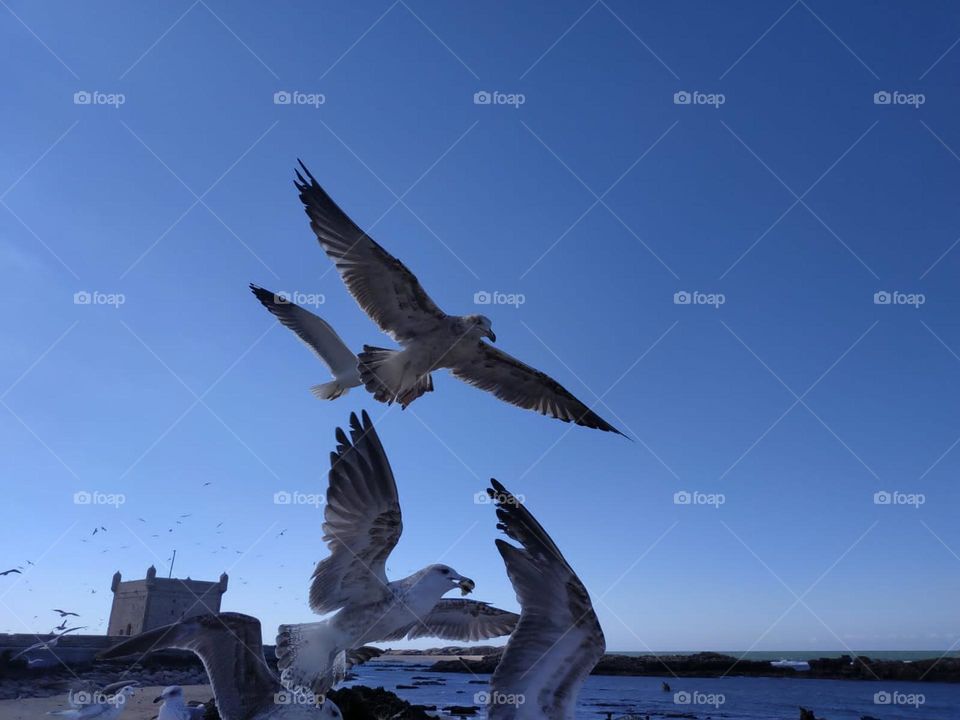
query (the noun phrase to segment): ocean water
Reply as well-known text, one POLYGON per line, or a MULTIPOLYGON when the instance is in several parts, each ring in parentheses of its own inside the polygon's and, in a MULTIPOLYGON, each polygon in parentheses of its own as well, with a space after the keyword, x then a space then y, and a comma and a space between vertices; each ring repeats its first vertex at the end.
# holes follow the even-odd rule
MULTIPOLYGON (((590 676, 580 695, 576 720, 597 720, 612 711, 614 719, 632 712, 656 720, 681 717, 702 720, 797 720, 800 706, 809 708, 827 720, 858 720, 865 715, 882 720, 960 720, 960 685, 941 683, 912 683, 824 680, 793 678, 683 678, 590 676), (660 685, 668 681, 672 690, 666 693, 660 685)), ((375 661, 357 669, 356 683, 372 686, 382 686, 413 703, 429 705, 475 705, 475 695, 486 690, 489 676, 463 673, 430 673, 423 664, 375 661), (427 685, 413 689, 398 689, 396 685, 411 685, 414 676, 438 681, 439 685, 427 685)))

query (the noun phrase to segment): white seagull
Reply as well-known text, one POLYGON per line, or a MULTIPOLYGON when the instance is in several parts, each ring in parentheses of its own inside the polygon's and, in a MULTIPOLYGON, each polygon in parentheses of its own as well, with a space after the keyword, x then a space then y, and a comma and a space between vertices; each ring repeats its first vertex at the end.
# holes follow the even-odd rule
POLYGON ((85 689, 73 690, 68 694, 68 702, 72 707, 68 709, 49 711, 48 714, 71 720, 86 720, 94 718, 98 720, 116 720, 124 709, 126 702, 135 692, 135 681, 122 681, 99 688, 86 684, 85 689))
POLYGON ((488 493, 495 503, 499 528, 522 548, 497 538, 496 543, 521 607, 520 620, 503 653, 491 680, 487 720, 573 720, 580 687, 605 651, 605 638, 586 589, 550 537, 529 511, 496 480, 492 480, 488 493))
POLYGON ((359 357, 360 380, 378 401, 389 403, 396 401, 405 407, 423 394, 433 390, 431 371, 447 367, 456 378, 493 394, 504 401, 566 422, 622 434, 549 376, 485 342, 484 338, 497 342, 490 319, 480 314, 459 316, 445 314, 432 300, 409 269, 359 228, 328 195, 301 162, 306 178, 298 170, 296 185, 315 234, 324 250, 334 263, 347 288, 364 311, 389 335, 402 346, 401 351, 365 346, 359 357))
POLYGON ((358 358, 345 344, 330 325, 325 320, 290 301, 283 296, 252 284, 250 288, 259 301, 286 327, 293 331, 317 356, 328 368, 334 376, 332 381, 322 384, 311 386, 311 391, 317 399, 331 400, 336 399, 347 393, 349 389, 362 384, 358 367, 358 358))
POLYGON ((512 631, 519 617, 485 603, 461 598, 445 599, 441 596, 458 587, 464 595, 474 590, 475 583, 444 564, 432 564, 401 580, 389 581, 385 571, 386 561, 402 533, 401 511, 394 477, 386 455, 368 415, 364 411, 361 422, 354 413, 350 418, 350 438, 338 427, 336 452, 332 453, 323 530, 331 555, 316 565, 309 594, 311 608, 319 614, 337 613, 320 623, 281 625, 275 645, 282 682, 289 690, 308 690, 322 695, 344 677, 349 660, 347 652, 367 643, 433 637, 456 641, 473 641, 506 635, 512 631))
POLYGON ((158 715, 158 720, 202 720, 206 712, 206 707, 203 703, 188 704, 183 695, 183 688, 178 685, 172 685, 164 688, 160 695, 152 702, 156 703, 162 702, 158 715))
POLYGON ((100 659, 114 659, 133 655, 142 656, 151 651, 170 648, 191 651, 201 659, 210 681, 221 720, 342 720, 341 712, 332 701, 319 697, 293 696, 285 692, 263 657, 260 622, 256 618, 238 613, 222 613, 218 615, 201 615, 139 634, 101 653, 100 659))

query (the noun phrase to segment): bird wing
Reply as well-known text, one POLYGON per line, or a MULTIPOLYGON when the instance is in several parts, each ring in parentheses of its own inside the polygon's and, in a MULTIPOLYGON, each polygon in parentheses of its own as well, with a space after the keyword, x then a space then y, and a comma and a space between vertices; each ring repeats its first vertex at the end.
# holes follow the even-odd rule
POLYGON ((493 489, 489 491, 497 506, 498 527, 523 547, 498 539, 496 543, 521 606, 520 620, 491 679, 489 719, 494 720, 513 718, 517 707, 510 705, 510 699, 521 697, 528 706, 542 711, 543 716, 558 720, 571 719, 580 685, 605 652, 605 638, 586 589, 550 537, 529 511, 496 480, 492 480, 493 489))
POLYGON ((163 649, 178 649, 191 651, 199 657, 210 679, 220 716, 224 720, 244 720, 255 715, 260 708, 273 707, 274 693, 280 689, 280 685, 268 667, 263 655, 260 622, 255 618, 237 613, 222 613, 218 615, 201 615, 139 634, 101 653, 100 659, 111 659, 133 655, 142 656, 151 651, 163 649))
POLYGON ((332 554, 318 563, 314 571, 310 591, 310 606, 316 613, 323 614, 338 609, 354 601, 366 604, 388 599, 389 594, 385 569, 386 560, 402 534, 402 519, 396 484, 384 449, 367 413, 362 412, 362 423, 353 412, 350 417, 350 439, 340 427, 336 429, 337 449, 331 455, 323 538, 332 554))
POLYGON ((360 229, 335 203, 301 162, 301 167, 307 178, 298 170, 296 185, 315 234, 324 250, 334 263, 343 281, 362 309, 388 334, 401 343, 430 331, 446 316, 426 293, 413 273, 401 262, 360 229))
POLYGON ((476 353, 459 353, 450 369, 454 376, 476 387, 491 392, 497 397, 507 402, 563 421, 601 430, 624 434, 605 421, 551 377, 492 346, 482 342, 477 345, 476 353))
POLYGON ((357 357, 345 344, 334 330, 325 320, 276 294, 252 284, 250 288, 259 301, 286 327, 294 332, 317 356, 331 371, 336 378, 349 373, 357 374, 357 357))
POLYGON ((499 609, 485 602, 459 598, 445 599, 440 600, 427 615, 383 639, 385 641, 426 637, 433 637, 454 641, 477 641, 507 635, 513 631, 519 619, 517 614, 499 609))

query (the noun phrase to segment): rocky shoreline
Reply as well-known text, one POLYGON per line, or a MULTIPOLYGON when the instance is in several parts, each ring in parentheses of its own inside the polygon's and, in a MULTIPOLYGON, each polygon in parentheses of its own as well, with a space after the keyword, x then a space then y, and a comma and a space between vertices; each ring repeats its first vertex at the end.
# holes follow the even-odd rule
MULTIPOLYGON (((932 658, 914 661, 872 659, 867 656, 844 656, 837 658, 822 658, 809 661, 809 671, 787 666, 774 666, 769 661, 739 660, 733 656, 718 653, 704 652, 685 655, 647 656, 605 655, 593 670, 593 675, 634 676, 696 677, 742 676, 755 677, 785 677, 851 680, 885 680, 960 683, 960 658, 932 658)), ((435 662, 429 669, 433 672, 453 672, 483 674, 492 673, 497 666, 502 648, 479 659, 460 658, 435 662)), ((466 648, 465 653, 474 651, 466 648)))

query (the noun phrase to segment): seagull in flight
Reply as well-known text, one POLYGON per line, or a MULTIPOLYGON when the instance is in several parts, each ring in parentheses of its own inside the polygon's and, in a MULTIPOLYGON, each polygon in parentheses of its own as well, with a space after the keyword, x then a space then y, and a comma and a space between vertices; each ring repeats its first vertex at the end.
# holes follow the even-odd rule
POLYGON ((131 656, 139 657, 154 650, 169 649, 189 650, 199 657, 209 678, 221 720, 342 720, 342 714, 333 701, 318 697, 298 697, 296 702, 281 703, 283 687, 264 660, 259 619, 242 614, 229 612, 216 615, 200 615, 142 633, 120 643, 99 654, 100 659, 113 659, 131 656))
POLYGON ((281 681, 288 689, 323 694, 345 677, 349 651, 367 643, 431 637, 457 641, 474 641, 510 634, 519 616, 484 603, 463 598, 443 598, 446 593, 458 587, 464 596, 472 591, 476 583, 444 564, 431 564, 405 578, 391 581, 386 577, 386 561, 402 534, 402 519, 396 484, 386 453, 366 411, 361 420, 351 413, 349 437, 339 427, 336 432, 338 445, 331 459, 323 528, 330 555, 315 566, 308 602, 316 614, 337 613, 328 619, 317 623, 280 625, 275 646, 281 681))
POLYGON ((80 616, 77 613, 68 611, 65 611, 61 609, 54 609, 51 611, 58 613, 61 618, 65 618, 69 616, 78 617, 80 616))
POLYGON ((0 572, 0 576, 5 576, 11 574, 22 574, 22 570, 15 568, 13 568, 0 572))
POLYGON ((344 283, 362 309, 402 347, 399 351, 366 345, 358 356, 360 380, 379 402, 399 402, 404 408, 425 393, 433 390, 431 371, 448 368, 455 378, 491 393, 503 401, 564 421, 623 435, 551 377, 484 341, 497 342, 490 318, 483 315, 448 315, 438 307, 408 268, 370 237, 335 203, 301 162, 295 183, 318 241, 337 269, 344 283))
POLYGON ((10 658, 15 659, 32 652, 48 651, 52 652, 52 649, 58 645, 60 639, 68 633, 86 629, 86 625, 81 627, 75 627, 66 629, 59 633, 45 640, 40 641, 26 648, 10 658))
POLYGON ((497 527, 520 546, 498 539, 496 543, 521 607, 520 620, 503 653, 491 680, 487 720, 574 720, 577 696, 584 681, 605 652, 605 638, 586 589, 548 534, 521 502, 496 480, 492 480, 488 493, 496 506, 497 527))

